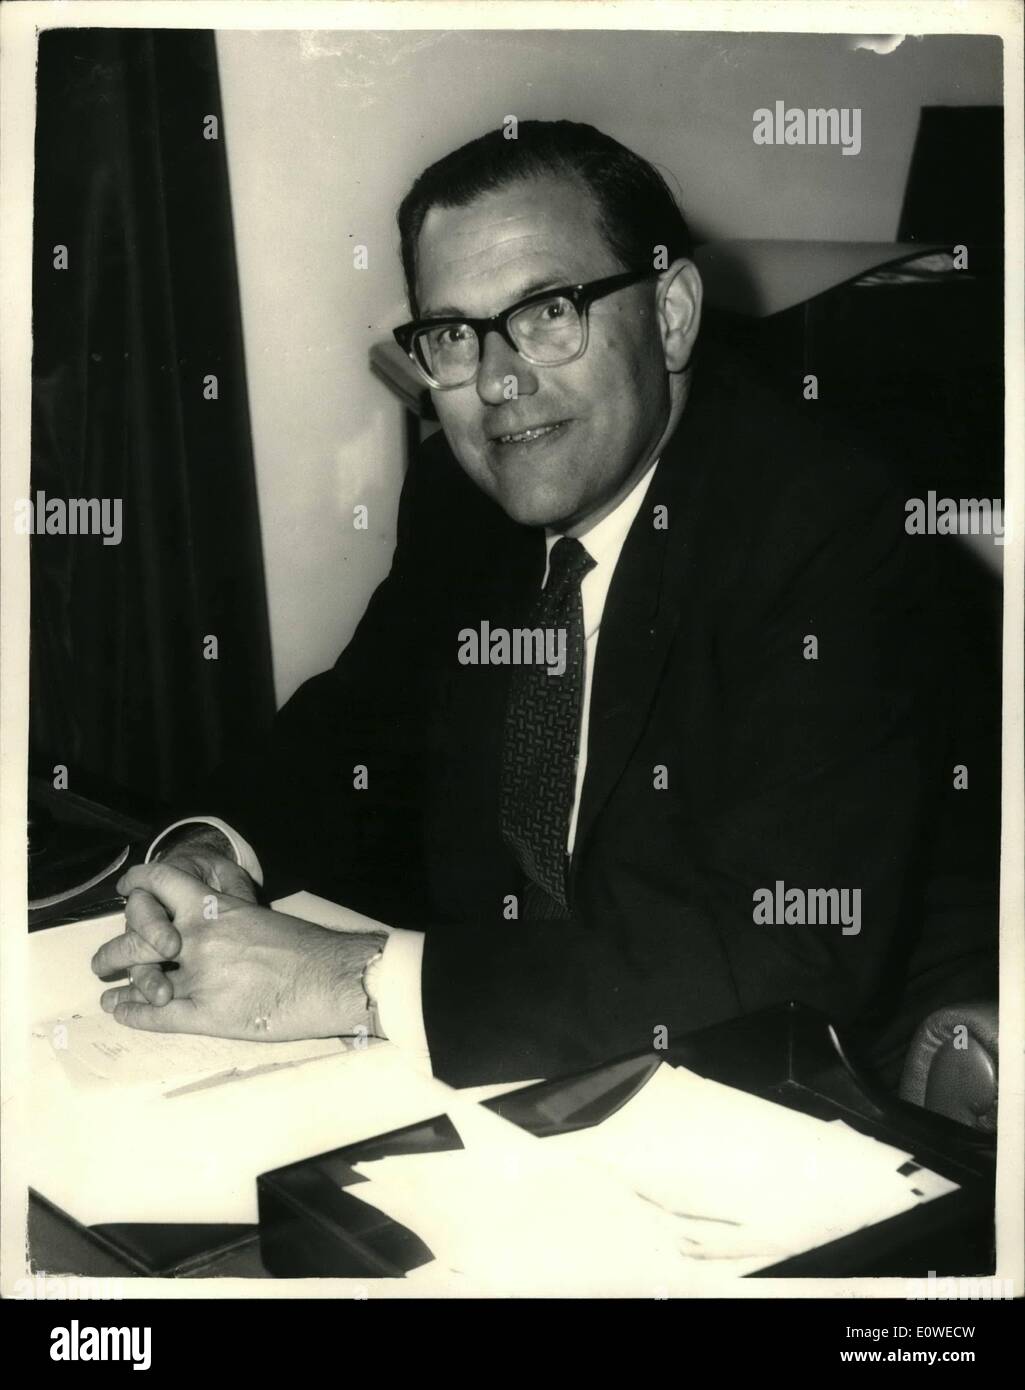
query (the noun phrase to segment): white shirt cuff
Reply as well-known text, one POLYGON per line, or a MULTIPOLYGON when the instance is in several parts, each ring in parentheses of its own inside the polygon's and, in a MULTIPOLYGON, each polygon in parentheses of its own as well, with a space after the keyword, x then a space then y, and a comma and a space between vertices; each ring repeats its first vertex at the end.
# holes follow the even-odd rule
POLYGON ((424 936, 421 932, 393 927, 380 959, 367 972, 367 990, 375 1004, 382 1031, 387 1038, 401 1048, 417 1068, 430 1072, 431 1063, 423 1016, 421 983, 424 936))
POLYGON ((220 831, 230 843, 236 861, 254 880, 258 885, 263 886, 262 867, 254 851, 245 839, 219 818, 212 817, 191 817, 180 820, 165 828, 149 847, 144 862, 150 863, 161 841, 174 830, 189 824, 208 825, 220 831))

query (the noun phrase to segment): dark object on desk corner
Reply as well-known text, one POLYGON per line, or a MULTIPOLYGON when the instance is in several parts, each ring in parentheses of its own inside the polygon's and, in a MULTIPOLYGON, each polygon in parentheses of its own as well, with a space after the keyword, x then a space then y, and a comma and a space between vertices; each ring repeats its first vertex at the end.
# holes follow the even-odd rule
POLYGON ((155 825, 167 822, 165 807, 139 798, 73 767, 70 774, 77 791, 55 789, 50 778, 30 771, 28 790, 28 874, 29 902, 28 925, 31 931, 116 911, 123 901, 114 888, 119 873, 143 858, 155 825))
POLYGON ((35 805, 30 801, 29 806, 27 827, 28 853, 31 859, 43 852, 51 841, 54 827, 54 818, 52 812, 44 805, 35 805))
POLYGON ((995 1134, 997 1126, 998 1084, 998 1010, 995 1000, 983 1000, 961 1005, 951 1005, 935 1011, 926 1018, 917 1030, 907 1053, 900 1089, 901 1099, 988 1134, 995 1134))
POLYGON ((127 839, 107 830, 56 821, 46 807, 36 807, 30 803, 28 826, 28 905, 30 910, 48 908, 72 899, 92 888, 125 862, 130 848, 127 839))
MULTIPOLYGON (((876 1097, 847 1060, 834 1032, 822 1016, 792 1003, 698 1031, 659 1055, 649 1052, 617 1060, 576 1075, 543 1082, 488 1101, 487 1107, 539 1137, 597 1124, 626 1103, 664 1061, 823 1119, 840 1119, 870 1136, 913 1152, 915 1160, 960 1184, 958 1191, 759 1272, 758 1277, 922 1276, 927 1269, 948 1274, 992 1267, 994 1141, 981 1134, 887 1097, 876 1097)), ((462 1146, 447 1116, 438 1117, 263 1174, 258 1179, 261 1254, 264 1267, 276 1277, 403 1277, 431 1257, 420 1238, 345 1190, 365 1180, 351 1166, 373 1158, 462 1146)))
POLYGON ((64 1269, 86 1276, 186 1278, 218 1273, 226 1261, 234 1262, 230 1272, 245 1277, 265 1277, 255 1254, 256 1226, 239 1224, 189 1224, 111 1223, 84 1228, 36 1192, 30 1191, 28 1231, 31 1268, 37 1273, 64 1269))

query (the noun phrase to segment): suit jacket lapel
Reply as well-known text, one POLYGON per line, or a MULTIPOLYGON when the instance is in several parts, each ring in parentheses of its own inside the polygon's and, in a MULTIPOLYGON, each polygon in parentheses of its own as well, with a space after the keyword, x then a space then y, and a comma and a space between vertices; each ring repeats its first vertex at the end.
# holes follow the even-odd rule
POLYGON ((663 453, 645 501, 628 534, 607 597, 600 630, 590 708, 587 765, 574 848, 574 862, 621 775, 645 728, 670 646, 678 626, 693 548, 697 508, 695 504, 710 440, 708 409, 693 401, 663 453), (667 508, 668 529, 655 529, 655 507, 667 508))

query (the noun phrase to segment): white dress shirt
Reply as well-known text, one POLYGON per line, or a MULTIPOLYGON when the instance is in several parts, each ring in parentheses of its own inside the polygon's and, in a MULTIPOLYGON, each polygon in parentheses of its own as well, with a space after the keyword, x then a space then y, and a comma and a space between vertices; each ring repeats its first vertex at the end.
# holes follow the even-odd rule
MULTIPOLYGON (((612 512, 578 538, 595 564, 584 576, 581 585, 585 647, 585 663, 576 770, 575 792, 567 839, 567 853, 572 855, 587 761, 590 702, 598 639, 607 595, 623 545, 649 488, 657 459, 612 512)), ((546 536, 547 556, 561 537, 560 533, 549 531, 546 536)), ((548 582, 547 564, 543 584, 548 582)))
MULTIPOLYGON (((567 853, 573 852, 583 784, 586 772, 590 701, 598 640, 607 595, 626 537, 645 499, 657 462, 657 458, 615 509, 578 538, 595 563, 581 583, 585 647, 585 663, 574 798, 567 838, 567 853)), ((431 1069, 422 1007, 421 984, 424 933, 390 927, 382 957, 367 971, 367 988, 376 1005, 382 1031, 391 1040, 414 1055, 425 1069, 431 1069)), ((193 817, 168 826, 150 847, 145 860, 149 862, 164 836, 180 826, 192 822, 209 824, 221 831, 231 844, 237 862, 262 886, 262 869, 253 848, 232 828, 214 817, 193 817)), ((551 530, 546 535, 547 557, 562 534, 551 530)), ((542 587, 548 582, 547 563, 542 587)))

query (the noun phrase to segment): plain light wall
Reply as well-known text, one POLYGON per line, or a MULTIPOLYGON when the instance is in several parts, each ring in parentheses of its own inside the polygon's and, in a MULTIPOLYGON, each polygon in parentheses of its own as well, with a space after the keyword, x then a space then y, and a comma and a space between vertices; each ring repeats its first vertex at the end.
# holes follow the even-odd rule
POLYGON ((999 40, 952 37, 908 38, 890 55, 853 50, 848 36, 568 32, 243 32, 218 33, 223 113, 235 222, 253 439, 261 513, 277 696, 281 703, 305 677, 333 663, 390 563, 404 446, 401 406, 368 370, 368 349, 407 316, 398 262, 394 210, 418 171, 443 153, 511 116, 589 120, 661 166, 678 190, 695 231, 704 237, 891 240, 895 235, 920 106, 994 104, 1002 101, 999 40), (861 151, 852 158, 835 147, 755 146, 752 113, 777 101, 800 107, 861 107, 861 151), (355 530, 352 509, 361 503, 369 508, 369 530, 355 530), (368 269, 354 269, 353 248, 367 247, 368 269))

